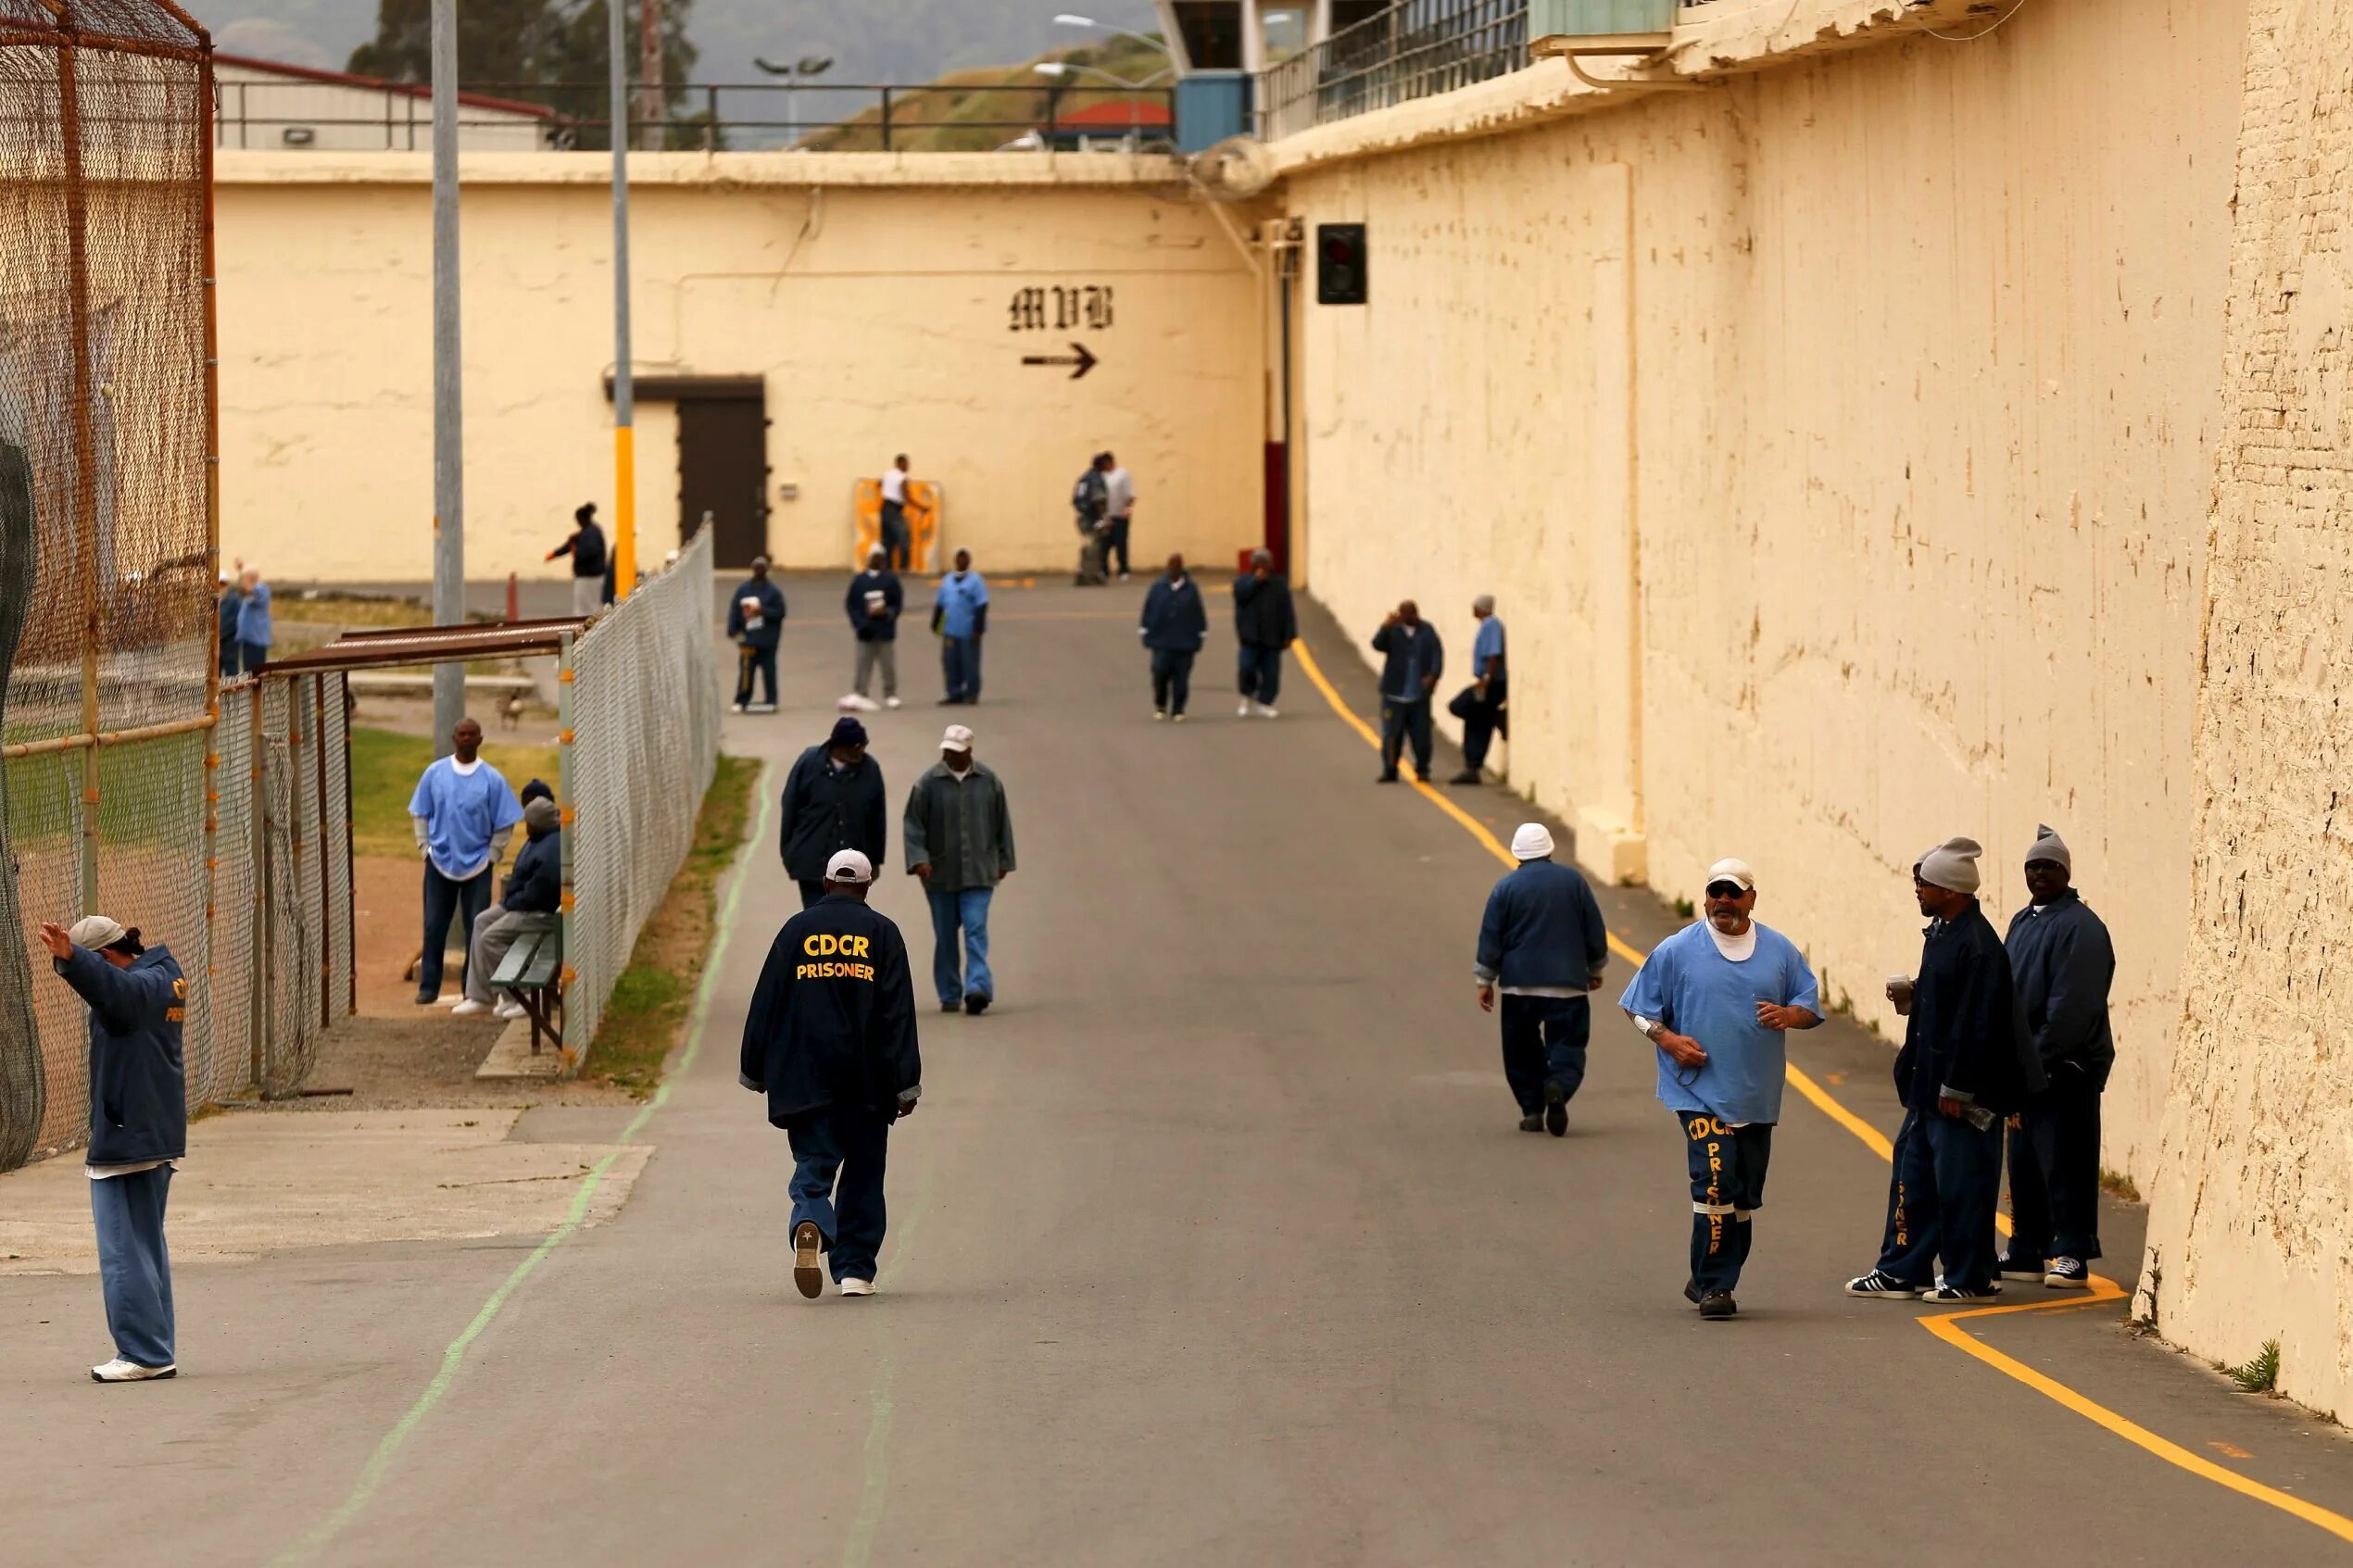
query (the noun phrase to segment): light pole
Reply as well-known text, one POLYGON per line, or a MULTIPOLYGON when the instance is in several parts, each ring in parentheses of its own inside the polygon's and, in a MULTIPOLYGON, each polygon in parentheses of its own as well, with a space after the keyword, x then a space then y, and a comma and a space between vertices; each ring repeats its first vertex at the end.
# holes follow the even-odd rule
POLYGON ((632 133, 626 82, 627 55, 623 6, 618 0, 609 0, 609 98, 614 272, 614 452, 616 483, 611 564, 616 602, 626 599, 635 586, 635 563, 634 426, 627 203, 628 188, 627 154, 632 133))
POLYGON ((831 69, 835 61, 829 56, 806 56, 787 65, 775 64, 761 56, 754 56, 754 66, 769 75, 782 78, 785 83, 786 126, 788 148, 799 141, 798 128, 793 117, 795 90, 799 82, 816 78, 831 69))
MULTIPOLYGON (((464 624, 463 489, 459 283, 458 63, 456 0, 433 0, 430 21, 433 137, 433 341, 434 533, 433 609, 437 625, 464 624)), ((434 666, 433 699, 435 757, 447 753, 451 734, 465 713, 464 664, 447 660, 434 666)))

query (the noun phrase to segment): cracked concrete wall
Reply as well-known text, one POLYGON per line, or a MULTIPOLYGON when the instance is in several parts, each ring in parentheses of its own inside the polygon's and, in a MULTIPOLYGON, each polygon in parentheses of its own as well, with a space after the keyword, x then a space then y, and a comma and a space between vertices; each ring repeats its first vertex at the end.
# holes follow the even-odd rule
MULTIPOLYGON (((1171 548, 1220 564, 1262 537, 1263 353, 1259 284, 1206 207, 1166 187, 1074 187, 1070 181, 964 189, 861 169, 873 182, 812 189, 754 180, 649 181, 633 192, 634 333, 638 375, 762 375, 768 391, 771 554, 786 567, 837 567, 850 558, 852 484, 908 450, 916 474, 945 485, 947 534, 991 571, 1068 571, 1076 552, 1068 486, 1095 450, 1113 448, 1139 477, 1138 549, 1150 559, 1171 548), (1054 286, 1112 290, 1111 324, 1055 320, 1054 286), (1063 368, 1023 368, 1024 354, 1066 354, 1077 340, 1101 360, 1081 381, 1063 368), (1042 328, 1011 331, 1015 289, 1047 289, 1042 328)), ((290 581, 417 581, 431 574, 430 190, 397 158, 287 169, 255 154, 251 171, 227 157, 217 205, 221 273, 223 548, 290 581)), ((602 185, 563 177, 573 158, 551 154, 510 164, 462 194, 468 571, 475 578, 560 573, 541 560, 586 497, 611 517, 610 215, 602 185)), ((642 551, 675 544, 679 513, 673 409, 640 401, 637 484, 642 551)))
POLYGON ((2199 596, 2219 394, 2245 7, 2194 0, 2082 0, 2028 7, 1982 43, 1893 42, 1516 132, 1297 169, 1286 188, 1295 216, 1370 223, 1369 307, 1302 308, 1307 563, 1315 591, 1359 634, 1406 595, 1433 613, 1464 672, 1474 593, 1494 591, 1515 650, 1510 783, 1574 821, 1587 864, 1690 897, 1714 858, 1738 853, 1760 869, 1763 915, 1809 951, 1831 997, 1888 1030, 1881 983, 1919 955, 1907 871, 1923 847, 1957 832, 1986 843, 1987 902, 1997 921, 2024 901, 2020 865, 2037 822, 2057 823, 2075 847, 2079 884, 2114 927, 2120 957, 2106 1162, 2145 1182, 2154 1170, 2186 935, 2199 596))
POLYGON ((2344 694, 2353 655, 2353 13, 2331 0, 2258 0, 2250 17, 2227 336, 2227 394, 2205 604, 2207 642, 2192 786, 2197 815, 2183 1022, 2174 1060, 2140 1303, 2168 1338, 2216 1361, 2243 1361, 2271 1337, 2282 1345, 2280 1388, 2342 1419, 2353 1411, 2353 983, 2342 936, 2353 872, 2347 759, 2353 730, 2344 694))

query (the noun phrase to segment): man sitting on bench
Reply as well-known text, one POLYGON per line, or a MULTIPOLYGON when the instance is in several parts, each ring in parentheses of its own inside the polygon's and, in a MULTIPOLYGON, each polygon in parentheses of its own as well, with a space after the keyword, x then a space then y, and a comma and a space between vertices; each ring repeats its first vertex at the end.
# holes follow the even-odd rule
MULTIPOLYGON (((517 856, 498 899, 476 919, 466 972, 466 996, 451 1010, 454 1017, 478 1016, 494 1011, 490 983, 510 949, 523 932, 539 927, 559 909, 561 889, 560 810, 553 798, 533 798, 525 807, 523 820, 529 840, 517 856)), ((525 1012, 520 1001, 510 994, 497 1000, 496 1016, 505 1019, 521 1018, 525 1012)))

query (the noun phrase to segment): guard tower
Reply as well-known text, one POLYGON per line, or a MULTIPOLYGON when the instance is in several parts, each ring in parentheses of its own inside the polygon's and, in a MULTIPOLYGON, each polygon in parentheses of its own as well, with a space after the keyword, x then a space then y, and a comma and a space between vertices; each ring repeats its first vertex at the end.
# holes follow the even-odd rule
POLYGON ((1154 0, 1178 77, 1178 125, 1182 150, 1199 151, 1226 137, 1248 132, 1252 122, 1254 79, 1265 71, 1316 46, 1338 31, 1381 12, 1389 0, 1154 0))

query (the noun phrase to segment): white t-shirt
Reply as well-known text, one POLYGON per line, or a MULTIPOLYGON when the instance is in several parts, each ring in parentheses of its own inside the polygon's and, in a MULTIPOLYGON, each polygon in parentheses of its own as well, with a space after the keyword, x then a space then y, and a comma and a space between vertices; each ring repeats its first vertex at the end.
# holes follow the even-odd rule
POLYGON ((903 506, 906 500, 906 487, 910 474, 894 465, 885 471, 881 481, 883 500, 903 506))
POLYGON ((1114 518, 1125 518, 1132 512, 1137 497, 1134 478, 1123 466, 1108 471, 1105 477, 1107 514, 1114 518))

